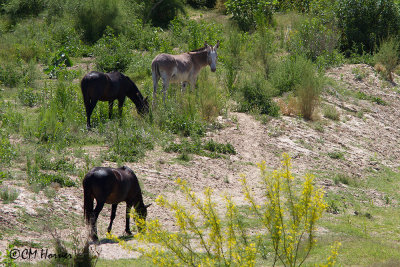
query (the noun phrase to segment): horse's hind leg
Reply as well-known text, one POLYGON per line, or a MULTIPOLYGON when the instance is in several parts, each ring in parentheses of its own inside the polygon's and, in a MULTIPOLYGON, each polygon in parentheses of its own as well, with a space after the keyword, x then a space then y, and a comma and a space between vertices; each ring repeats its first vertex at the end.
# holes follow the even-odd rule
POLYGON ((155 108, 156 104, 156 95, 157 91, 158 83, 160 77, 157 73, 153 72, 152 74, 153 84, 153 101, 152 105, 153 109, 155 108))
POLYGON ((169 79, 166 77, 162 77, 163 83, 163 102, 165 105, 166 93, 169 86, 169 79))
POLYGON ((113 101, 109 101, 109 119, 111 120, 112 119, 113 107, 113 101))
POLYGON ((85 101, 85 105, 87 118, 87 129, 89 129, 91 128, 90 119, 92 113, 97 103, 97 100, 87 100, 89 101, 85 101))
POLYGON ((121 98, 123 99, 118 99, 118 104, 119 114, 119 118, 122 118, 122 114, 123 106, 125 99, 126 98, 121 98))
POLYGON ((128 203, 127 202, 126 211, 126 224, 125 231, 128 235, 132 235, 132 232, 130 230, 130 211, 133 205, 134 204, 128 203))
POLYGON ((97 231, 97 225, 96 225, 98 217, 100 212, 103 208, 105 202, 100 202, 98 200, 95 208, 92 214, 91 224, 92 228, 91 236, 94 241, 96 241, 98 240, 97 231))
POLYGON ((111 214, 110 221, 107 231, 109 234, 111 231, 114 218, 115 220, 116 215, 117 205, 119 204, 114 204, 113 203, 112 208, 111 214))

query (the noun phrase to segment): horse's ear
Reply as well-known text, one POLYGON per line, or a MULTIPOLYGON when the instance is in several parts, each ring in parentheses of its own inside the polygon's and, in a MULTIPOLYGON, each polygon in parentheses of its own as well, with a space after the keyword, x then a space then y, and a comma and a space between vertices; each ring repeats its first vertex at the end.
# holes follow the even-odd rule
POLYGON ((207 47, 209 46, 207 42, 208 41, 205 41, 204 46, 207 47))
POLYGON ((147 95, 144 99, 145 103, 148 99, 148 96, 147 95))
POLYGON ((220 41, 218 39, 216 46, 215 44, 214 49, 217 49, 219 47, 220 41))
POLYGON ((144 206, 147 208, 151 206, 153 204, 151 203, 147 205, 144 206))

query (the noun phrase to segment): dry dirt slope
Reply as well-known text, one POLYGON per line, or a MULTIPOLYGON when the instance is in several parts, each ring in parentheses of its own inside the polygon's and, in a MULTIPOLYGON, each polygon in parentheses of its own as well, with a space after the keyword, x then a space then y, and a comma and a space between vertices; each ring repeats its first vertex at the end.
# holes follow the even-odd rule
MULTIPOLYGON (((307 122, 299 118, 286 116, 271 120, 264 124, 247 114, 231 112, 227 118, 217 118, 222 125, 222 129, 208 133, 207 137, 219 142, 230 142, 238 153, 227 158, 212 159, 195 155, 189 163, 180 163, 176 160, 177 154, 163 152, 161 147, 147 153, 146 158, 137 163, 127 163, 137 174, 143 186, 146 203, 153 202, 156 196, 162 193, 171 199, 181 199, 174 181, 177 177, 187 180, 194 191, 200 192, 207 186, 214 188, 216 198, 221 198, 224 192, 232 195, 234 200, 241 204, 243 199, 238 174, 245 173, 249 181, 257 181, 259 173, 255 163, 265 160, 270 168, 279 167, 281 152, 288 152, 293 158, 294 173, 303 174, 308 171, 318 172, 318 183, 328 190, 335 191, 341 185, 335 185, 331 178, 339 172, 355 179, 363 179, 367 172, 380 169, 384 166, 394 169, 400 166, 400 151, 399 147, 400 133, 400 95, 396 87, 380 80, 378 76, 369 65, 346 65, 328 71, 326 75, 336 82, 329 82, 323 97, 320 113, 320 119, 314 122, 307 122), (334 106, 340 114, 340 121, 334 121, 323 117, 324 106, 334 106)), ((51 234, 43 227, 50 225, 63 226, 60 232, 62 239, 67 240, 73 235, 84 232, 82 216, 82 188, 60 188, 56 197, 48 199, 42 192, 37 195, 22 187, 17 188, 22 192, 14 203, 0 205, 0 227, 7 230, 0 243, 0 251, 4 251, 8 240, 16 239, 39 243, 43 246, 50 246, 51 234)), ((105 242, 97 247, 101 251, 100 257, 108 259, 138 257, 137 253, 126 252, 116 244, 105 242)), ((175 229, 170 216, 162 209, 154 204, 149 210, 149 219, 157 218, 170 229, 175 229)), ((124 205, 120 205, 113 228, 113 233, 122 235, 124 223, 124 205)), ((372 188, 364 191, 370 198, 374 205, 386 205, 383 194, 372 188)), ((110 207, 105 207, 99 219, 99 234, 104 237, 110 214, 110 207)), ((95 153, 101 149, 90 148, 90 153, 95 153)), ((390 205, 398 205, 396 201, 392 201, 390 205)), ((254 190, 259 190, 255 185, 254 190)))

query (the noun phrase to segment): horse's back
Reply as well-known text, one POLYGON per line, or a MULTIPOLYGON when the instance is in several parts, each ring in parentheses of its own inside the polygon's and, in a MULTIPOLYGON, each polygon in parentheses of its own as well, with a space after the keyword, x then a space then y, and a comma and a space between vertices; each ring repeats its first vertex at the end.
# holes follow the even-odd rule
POLYGON ((130 195, 136 195, 139 190, 140 193, 140 187, 136 176, 131 169, 128 170, 123 167, 119 168, 95 167, 88 172, 83 181, 83 186, 90 188, 91 192, 95 198, 105 202, 105 203, 112 204, 118 203, 124 201, 130 201, 133 196, 130 195))

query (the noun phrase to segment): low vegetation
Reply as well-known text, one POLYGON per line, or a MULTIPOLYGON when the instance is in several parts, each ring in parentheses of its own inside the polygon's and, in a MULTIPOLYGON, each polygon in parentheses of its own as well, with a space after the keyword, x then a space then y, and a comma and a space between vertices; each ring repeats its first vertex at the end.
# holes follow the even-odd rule
MULTIPOLYGON (((353 115, 364 121, 368 109, 339 108, 338 101, 321 105, 326 94, 342 102, 350 98, 355 107, 360 102, 382 108, 390 108, 391 104, 383 95, 362 89, 345 94, 325 77, 326 69, 346 63, 362 63, 372 65, 387 81, 388 86, 396 86, 398 68, 400 19, 399 1, 349 0, 260 1, 250 0, 168 0, 162 1, 94 0, 90 1, 2 0, 0 4, 0 193, 2 205, 13 205, 20 195, 19 187, 52 199, 59 194, 58 188, 78 188, 85 173, 93 167, 106 164, 120 165, 145 161, 151 149, 172 154, 174 164, 190 165, 200 157, 228 159, 239 152, 235 142, 217 142, 212 133, 225 126, 218 122, 226 120, 240 128, 229 112, 245 112, 267 124, 266 138, 280 137, 288 129, 296 126, 286 124, 281 128, 268 125, 271 120, 284 120, 283 116, 292 116, 322 136, 329 127, 334 127, 353 115), (207 66, 200 74, 195 88, 182 92, 179 85, 170 85, 165 103, 145 116, 138 115, 134 104, 127 98, 121 117, 108 118, 109 107, 107 102, 98 102, 91 117, 92 131, 86 130, 86 115, 79 82, 88 71, 122 71, 134 81, 143 95, 152 103, 153 89, 150 65, 154 57, 161 53, 175 54, 200 48, 206 42, 214 44, 219 40, 217 72, 212 73, 207 66), (90 153, 94 146, 98 151, 90 153)), ((361 178, 339 173, 327 175, 334 187, 346 187, 346 192, 328 191, 325 196, 316 188, 313 176, 307 175, 302 183, 291 176, 289 158, 285 155, 283 168, 270 174, 264 164, 260 166, 266 200, 258 204, 253 197, 249 180, 242 180, 247 202, 242 208, 227 195, 223 204, 213 201, 214 195, 210 189, 200 199, 182 179, 178 184, 195 214, 186 207, 162 197, 157 198, 158 204, 173 212, 182 234, 163 229, 159 221, 148 222, 148 233, 136 236, 139 240, 161 245, 142 252, 159 264, 280 265, 325 264, 332 267, 336 258, 340 264, 372 264, 400 258, 397 247, 384 239, 394 228, 392 218, 399 212, 390 204, 398 202, 398 173, 378 167, 369 172, 362 169, 361 178), (385 206, 379 207, 368 204, 366 190, 380 188, 385 206), (331 232, 334 239, 342 240, 343 247, 337 256, 339 244, 333 245, 324 234, 316 244, 317 224, 331 232), (365 254, 376 256, 376 262, 368 262, 359 250, 365 245, 365 254), (371 253, 383 247, 387 253, 381 256, 371 253), (355 199, 354 192, 360 188, 365 191, 356 193, 365 199, 355 199), (349 216, 349 206, 355 207, 356 216, 349 216), (226 208, 223 216, 218 212, 222 204, 226 208), (383 177, 383 183, 376 182, 383 177)), ((322 157, 334 162, 346 162, 350 157, 347 147, 311 156, 320 162, 322 157)), ((368 84, 370 78, 363 68, 353 67, 354 82, 368 84)), ((89 261, 85 246, 78 246, 73 260, 89 261)), ((38 230, 38 218, 28 218, 26 214, 18 217, 24 223, 35 225, 32 229, 38 230)), ((316 154, 310 142, 302 141, 303 146, 316 154)), ((11 265, 15 263, 6 256, 2 264, 11 265)), ((276 155, 282 151, 267 151, 276 155)), ((226 176, 224 181, 234 186, 226 176)))

